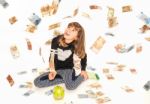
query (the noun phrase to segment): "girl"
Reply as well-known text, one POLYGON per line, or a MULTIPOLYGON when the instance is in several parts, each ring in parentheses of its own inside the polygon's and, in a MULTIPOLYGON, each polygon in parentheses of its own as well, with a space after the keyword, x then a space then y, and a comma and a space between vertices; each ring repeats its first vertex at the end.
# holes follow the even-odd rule
POLYGON ((57 84, 64 83, 67 89, 69 90, 73 90, 77 88, 83 80, 85 80, 88 78, 87 73, 85 70, 86 68, 87 60, 87 56, 85 52, 85 48, 84 44, 85 40, 85 35, 83 27, 77 22, 70 22, 63 35, 58 36, 52 39, 51 49, 56 52, 57 52, 54 56, 54 61, 50 61, 52 57, 50 54, 49 63, 50 72, 45 73, 36 78, 34 81, 35 86, 39 87, 39 88, 51 86, 57 84), (76 71, 80 72, 79 75, 75 75, 77 74, 76 71))

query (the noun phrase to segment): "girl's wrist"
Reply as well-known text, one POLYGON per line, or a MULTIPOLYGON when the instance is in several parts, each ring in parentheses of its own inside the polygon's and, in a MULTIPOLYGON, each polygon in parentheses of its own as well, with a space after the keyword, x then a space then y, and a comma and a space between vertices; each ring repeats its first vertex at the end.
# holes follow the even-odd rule
POLYGON ((56 72, 56 70, 54 69, 50 69, 50 72, 56 72))

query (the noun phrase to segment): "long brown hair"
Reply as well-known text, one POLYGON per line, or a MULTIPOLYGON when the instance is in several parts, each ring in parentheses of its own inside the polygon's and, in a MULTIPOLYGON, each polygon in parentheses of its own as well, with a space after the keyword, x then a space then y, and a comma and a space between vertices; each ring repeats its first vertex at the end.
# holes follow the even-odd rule
MULTIPOLYGON (((85 33, 83 27, 77 22, 72 22, 68 24, 68 27, 74 27, 76 31, 78 31, 77 39, 76 40, 75 39, 73 43, 74 45, 75 51, 74 49, 75 54, 77 54, 80 58, 84 58, 85 54, 85 33)), ((60 37, 59 41, 59 45, 65 47, 68 45, 65 43, 65 39, 63 35, 62 37, 60 37)))

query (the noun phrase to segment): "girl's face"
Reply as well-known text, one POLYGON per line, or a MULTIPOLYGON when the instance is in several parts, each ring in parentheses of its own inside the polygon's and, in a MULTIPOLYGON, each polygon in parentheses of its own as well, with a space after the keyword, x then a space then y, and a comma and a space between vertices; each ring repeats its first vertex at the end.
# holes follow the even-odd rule
POLYGON ((78 31, 74 29, 76 28, 74 27, 67 27, 64 33, 64 36, 65 40, 69 41, 70 42, 71 42, 77 39, 78 31))

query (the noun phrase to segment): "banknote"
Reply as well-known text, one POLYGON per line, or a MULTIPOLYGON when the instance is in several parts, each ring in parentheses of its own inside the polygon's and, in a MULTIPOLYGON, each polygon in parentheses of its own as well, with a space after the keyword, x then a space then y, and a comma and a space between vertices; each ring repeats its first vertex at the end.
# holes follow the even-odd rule
POLYGON ((19 88, 30 88, 30 90, 33 86, 32 82, 26 82, 23 84, 19 85, 19 88))
POLYGON ((0 6, 1 4, 3 8, 7 8, 9 5, 9 3, 5 0, 0 0, 0 6))
POLYGON ((96 93, 97 97, 103 96, 105 94, 103 92, 99 91, 97 92, 96 93))
POLYGON ((91 90, 86 90, 87 95, 88 93, 89 98, 96 98, 103 95, 103 93, 101 91, 95 92, 91 90))
POLYGON ((114 16, 114 12, 115 12, 114 8, 110 7, 108 7, 107 18, 107 19, 115 17, 114 16))
POLYGON ((91 66, 87 66, 87 69, 93 71, 94 71, 96 70, 97 69, 91 66))
POLYGON ((30 33, 34 33, 37 28, 35 25, 33 25, 29 24, 28 26, 27 24, 27 27, 25 31, 29 32, 30 33))
POLYGON ((23 84, 19 85, 19 88, 28 88, 28 86, 23 84))
POLYGON ((91 19, 91 17, 88 13, 84 12, 83 11, 82 16, 87 18, 90 19, 91 19))
POLYGON ((97 101, 97 104, 103 104, 112 100, 108 97, 102 97, 100 98, 99 98, 95 101, 97 101))
POLYGON ((134 90, 128 86, 124 86, 120 88, 129 93, 131 92, 134 92, 134 90))
POLYGON ((146 33, 149 29, 150 31, 150 26, 146 25, 144 25, 140 28, 141 32, 142 33, 146 33))
POLYGON ((122 64, 120 64, 116 66, 116 70, 119 71, 123 71, 126 66, 122 64))
POLYGON ((109 28, 111 28, 117 25, 118 25, 117 17, 111 17, 113 18, 108 18, 108 24, 109 28))
POLYGON ((14 81, 12 77, 10 76, 12 75, 8 75, 7 78, 8 83, 9 81, 10 86, 13 86, 14 85, 14 81))
POLYGON ((52 40, 50 39, 46 41, 45 44, 46 45, 51 45, 52 40))
POLYGON ((16 17, 14 16, 10 18, 9 19, 9 23, 12 24, 16 23, 18 21, 16 17))
POLYGON ((122 7, 122 12, 131 12, 132 11, 132 7, 129 5, 125 6, 122 7))
POLYGON ((53 94, 53 90, 49 90, 45 92, 45 96, 46 94, 48 96, 53 94))
POLYGON ((130 68, 130 72, 133 74, 137 74, 137 72, 135 68, 130 68))
POLYGON ((141 44, 136 44, 136 53, 138 53, 142 52, 142 48, 143 48, 141 44))
POLYGON ((26 39, 27 45, 28 50, 32 50, 32 45, 30 40, 28 39, 26 39))
POLYGON ((145 40, 150 41, 150 37, 145 37, 145 40))
POLYGON ((134 45, 129 46, 126 50, 126 52, 130 52, 133 48, 134 50, 134 45))
POLYGON ((102 70, 104 74, 109 73, 109 68, 103 68, 103 70, 102 70))
POLYGON ((107 79, 110 80, 114 80, 114 78, 112 74, 106 74, 107 79))
POLYGON ((90 48, 91 50, 97 54, 98 54, 98 53, 105 43, 106 42, 104 38, 100 36, 99 36, 94 43, 90 48))
POLYGON ((45 5, 40 8, 40 12, 41 12, 43 18, 45 15, 50 15, 51 6, 47 4, 48 5, 45 5))
POLYGON ((60 22, 56 23, 49 25, 49 28, 48 29, 50 30, 60 27, 60 22))
POLYGON ((106 64, 117 65, 118 63, 117 62, 109 61, 110 62, 106 62, 106 64))
POLYGON ((78 94, 78 97, 81 98, 88 98, 89 97, 88 94, 78 94))
POLYGON ((78 14, 79 8, 76 8, 73 12, 73 16, 76 16, 78 14))
POLYGON ((64 33, 62 33, 58 30, 54 30, 53 33, 54 36, 57 36, 62 34, 64 33))
POLYGON ((89 8, 93 10, 94 9, 101 9, 101 7, 97 5, 90 5, 89 8))
POLYGON ((34 13, 32 13, 28 18, 28 19, 33 25, 38 26, 41 21, 41 18, 37 15, 34 13))
POLYGON ((61 0, 53 0, 51 5, 52 9, 50 11, 51 15, 57 14, 55 13, 57 12, 60 1, 61 0))
POLYGON ((14 59, 18 58, 20 55, 18 48, 15 44, 10 46, 10 50, 11 54, 14 59))
POLYGON ((150 25, 150 17, 149 17, 148 18, 147 17, 145 21, 147 25, 150 25))
POLYGON ((27 96, 29 96, 35 92, 33 90, 29 90, 22 95, 27 96))
POLYGON ((146 19, 149 17, 143 12, 139 12, 141 13, 137 15, 137 19, 138 18, 144 22, 146 23, 146 19))
POLYGON ((135 45, 132 45, 128 47, 127 48, 125 44, 118 44, 114 47, 118 53, 125 53, 129 52, 134 49, 135 45))
POLYGON ((63 17, 63 19, 73 18, 71 17, 73 16, 67 16, 63 17))
POLYGON ((97 88, 96 89, 103 87, 97 82, 90 84, 89 87, 93 88, 97 88))
POLYGON ((42 54, 42 48, 40 46, 39 51, 39 56, 43 55, 42 54))
POLYGON ((110 36, 114 37, 115 35, 111 33, 107 32, 107 33, 104 34, 110 36))
POLYGON ((18 75, 22 75, 27 73, 27 71, 22 71, 17 73, 18 75))
POLYGON ((38 72, 38 68, 33 68, 32 71, 33 72, 31 73, 38 72))

